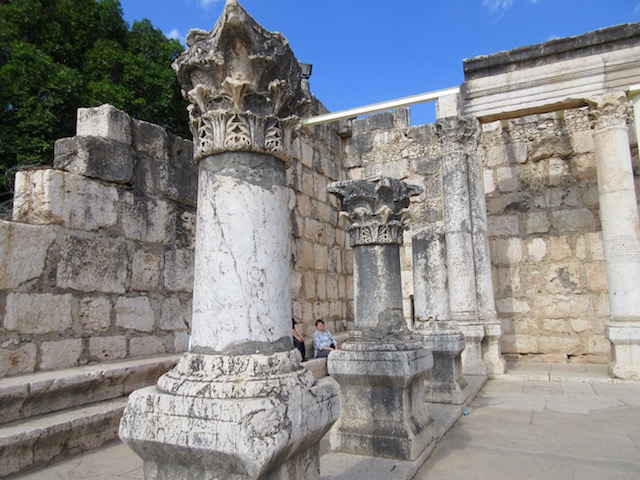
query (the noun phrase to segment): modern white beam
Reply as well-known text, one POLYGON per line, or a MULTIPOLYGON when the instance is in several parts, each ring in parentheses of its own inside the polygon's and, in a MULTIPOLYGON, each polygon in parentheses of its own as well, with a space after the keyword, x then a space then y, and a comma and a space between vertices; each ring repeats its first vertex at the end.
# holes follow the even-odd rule
POLYGON ((432 101, 444 96, 459 93, 460 87, 452 87, 393 100, 386 101, 355 108, 314 116, 303 119, 303 124, 308 126, 328 123, 373 113, 432 101))

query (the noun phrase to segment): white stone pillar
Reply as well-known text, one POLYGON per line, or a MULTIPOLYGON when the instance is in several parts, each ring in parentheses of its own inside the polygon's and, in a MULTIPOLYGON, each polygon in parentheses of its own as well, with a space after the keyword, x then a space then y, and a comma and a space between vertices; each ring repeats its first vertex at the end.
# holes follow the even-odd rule
POLYGON ((189 111, 191 129, 194 135, 194 156, 199 165, 192 346, 174 369, 161 377, 156 386, 135 391, 131 395, 120 425, 120 436, 144 461, 145 479, 231 478, 241 480, 319 478, 319 441, 337 419, 339 411, 337 392, 334 382, 315 383, 313 374, 300 365, 300 354, 291 344, 287 211, 285 169, 291 158, 292 138, 300 121, 296 113, 309 101, 301 87, 301 69, 283 36, 262 29, 234 0, 229 0, 218 23, 211 32, 191 31, 186 40, 190 48, 173 63, 190 104, 189 111))
POLYGON ((425 381, 425 401, 433 403, 463 404, 469 396, 469 388, 462 374, 461 354, 465 347, 465 337, 455 322, 451 320, 448 291, 446 243, 442 225, 433 224, 416 233, 412 239, 414 291, 415 332, 422 340, 426 348, 432 352, 434 364, 431 374, 425 381))
POLYGON ((640 378, 640 227, 627 128, 628 103, 625 94, 618 92, 588 100, 594 133, 601 221, 610 301, 610 322, 606 328, 606 334, 612 345, 612 361, 609 371, 613 376, 623 378, 640 378))
MULTIPOLYGON (((500 375, 505 373, 507 369, 506 362, 502 357, 501 350, 502 325, 497 316, 495 304, 494 289, 490 254, 487 215, 481 159, 477 153, 477 145, 474 141, 469 147, 468 162, 468 172, 470 196, 470 209, 474 255, 478 315, 480 323, 484 326, 484 338, 482 342, 482 354, 488 373, 492 375, 500 375)), ((470 119, 467 121, 476 122, 470 119)))
POLYGON ((436 125, 442 144, 444 230, 446 235, 448 283, 451 319, 456 321, 465 336, 466 347, 462 354, 463 372, 470 375, 487 375, 487 369, 483 359, 482 342, 485 335, 485 330, 478 317, 478 310, 471 212, 471 204, 467 155, 469 143, 476 145, 478 134, 477 121, 470 119, 461 120, 458 116, 437 120, 436 125))
POLYGON ((421 192, 421 188, 390 178, 378 177, 365 180, 337 182, 329 185, 328 190, 341 200, 341 210, 349 217, 351 243, 354 249, 354 280, 355 328, 341 348, 328 356, 328 373, 340 384, 341 416, 331 434, 331 444, 334 451, 415 461, 434 442, 435 428, 424 401, 424 382, 433 364, 432 356, 414 336, 407 326, 402 313, 402 303, 399 247, 403 240, 403 231, 407 220, 410 197, 421 192))

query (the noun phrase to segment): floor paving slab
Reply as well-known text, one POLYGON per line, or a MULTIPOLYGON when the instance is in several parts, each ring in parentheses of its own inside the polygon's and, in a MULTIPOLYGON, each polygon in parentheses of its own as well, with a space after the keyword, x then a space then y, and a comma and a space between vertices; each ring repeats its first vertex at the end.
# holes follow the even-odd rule
MULTIPOLYGON (((607 366, 576 366, 534 365, 521 364, 505 375, 489 380, 469 406, 433 406, 431 411, 438 428, 447 430, 424 463, 376 459, 332 453, 326 437, 321 444, 322 480, 397 480, 414 478, 418 480, 478 480, 508 478, 539 480, 561 479, 600 480, 627 480, 640 478, 640 382, 617 382, 601 377, 607 366), (553 380, 553 372, 568 376, 562 380, 553 380), (469 415, 458 417, 465 408, 469 415), (541 381, 546 368, 547 381, 541 381), (452 416, 458 421, 451 428, 452 416)), ((122 443, 114 443, 91 453, 16 478, 31 480, 83 479, 112 480, 143 480, 142 461, 122 443)))

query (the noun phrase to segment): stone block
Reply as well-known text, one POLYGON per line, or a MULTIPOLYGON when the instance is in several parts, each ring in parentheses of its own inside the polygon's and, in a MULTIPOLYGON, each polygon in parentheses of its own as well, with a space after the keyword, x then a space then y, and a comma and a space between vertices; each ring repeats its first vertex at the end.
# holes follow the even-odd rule
POLYGON ((519 190, 518 167, 501 167, 496 169, 496 173, 497 187, 499 191, 504 192, 513 192, 519 190))
POLYGON ((548 248, 549 256, 552 261, 556 261, 563 260, 571 256, 572 250, 567 237, 562 236, 560 237, 548 237, 546 240, 548 248))
POLYGON ((593 132, 590 130, 583 130, 581 131, 573 132, 570 138, 573 150, 577 154, 591 153, 595 151, 595 143, 593 137, 593 132))
POLYGON ((57 271, 56 286, 63 288, 70 288, 86 292, 124 293, 126 289, 127 271, 129 260, 127 245, 123 243, 103 238, 84 238, 67 236, 61 247, 57 271))
POLYGON ((124 329, 128 329, 145 332, 151 332, 155 324, 155 313, 147 297, 143 296, 134 298, 124 297, 120 297, 117 302, 114 308, 116 313, 116 326, 124 329))
POLYGON ((158 125, 135 119, 131 121, 132 142, 134 149, 138 152, 144 153, 154 158, 163 163, 167 161, 168 157, 168 145, 169 139, 165 129, 158 125))
POLYGON ((167 249, 164 254, 164 268, 163 275, 165 288, 171 292, 189 292, 193 291, 194 277, 194 253, 192 250, 180 249, 167 249))
POLYGON ((548 232, 550 228, 550 224, 547 218, 547 214, 544 212, 531 212, 526 217, 526 231, 528 235, 536 233, 544 233, 548 232))
POLYGON ((198 174, 196 168, 180 168, 168 163, 166 169, 160 174, 160 187, 161 191, 167 198, 188 206, 195 207, 197 202, 197 196, 198 174))
POLYGON ((404 159, 393 161, 386 161, 381 164, 377 164, 367 165, 365 168, 365 177, 384 176, 399 179, 404 179, 408 177, 410 173, 409 164, 409 160, 404 159))
POLYGON ((83 333, 90 334, 107 331, 111 325, 111 303, 107 297, 86 297, 79 300, 79 318, 83 329, 83 333))
POLYGON ((411 161, 411 171, 416 174, 421 175, 434 175, 440 172, 441 164, 440 158, 436 157, 423 157, 411 161))
POLYGON ((95 178, 109 182, 126 183, 131 180, 135 161, 130 144, 121 143, 113 140, 88 136, 78 136, 56 140, 54 150, 54 168, 63 170, 83 176, 95 178))
POLYGON ((132 263, 131 288, 133 290, 154 291, 158 289, 161 276, 160 257, 154 253, 142 250, 138 250, 134 254, 132 263))
POLYGON ((601 261, 597 262, 584 263, 584 269, 585 271, 587 288, 591 291, 598 292, 608 292, 608 287, 606 271, 606 263, 601 261))
POLYGON ((509 239, 491 239, 491 258, 494 264, 499 265, 511 265, 519 263, 522 259, 522 244, 519 238, 513 238, 509 239))
POLYGON ((585 285, 581 272, 581 267, 580 262, 568 260, 570 261, 554 264, 544 275, 547 292, 552 293, 564 293, 569 294, 578 291, 582 291, 585 285))
POLYGON ((142 337, 134 337, 129 340, 129 357, 136 357, 153 355, 165 353, 165 348, 161 338, 153 336, 146 336, 142 337))
POLYGON ((89 356, 92 361, 103 362, 125 358, 127 355, 127 340, 125 336, 111 336, 107 337, 89 337, 89 356))
POLYGON ((47 293, 39 294, 16 293, 12 292, 7 295, 4 328, 9 331, 13 331, 24 334, 62 333, 72 326, 72 294, 57 295, 47 293))
POLYGON ((527 313, 531 311, 531 309, 527 301, 509 297, 511 298, 507 298, 496 300, 496 307, 498 312, 506 314, 512 314, 527 313))
POLYGON ((164 200, 151 197, 139 196, 127 191, 123 196, 122 201, 122 226, 126 238, 134 240, 139 240, 152 243, 167 243, 169 238, 173 238, 173 234, 167 233, 170 226, 170 216, 168 204, 164 200))
POLYGON ((588 313, 591 299, 591 295, 577 294, 557 294, 555 295, 539 295, 535 297, 534 302, 533 309, 542 317, 553 319, 562 318, 574 318, 588 313))
POLYGON ((190 305, 185 305, 176 297, 170 297, 163 300, 162 313, 159 326, 161 330, 183 330, 187 328, 188 324, 187 318, 191 316, 190 305))
POLYGON ((185 352, 188 350, 189 338, 190 336, 188 332, 177 332, 174 338, 173 345, 174 352, 177 353, 185 352))
POLYGON ((519 235, 520 227, 520 221, 518 215, 502 215, 498 216, 491 216, 487 218, 488 228, 489 234, 492 236, 499 236, 506 237, 519 235))
POLYGON ((91 136, 114 140, 118 142, 130 145, 132 142, 132 137, 131 118, 124 112, 108 104, 104 104, 98 107, 88 108, 78 108, 77 113, 76 135, 81 136, 91 136))
POLYGON ((577 232, 594 231, 596 228, 596 220, 592 212, 587 209, 583 208, 581 209, 563 210, 551 212, 551 226, 558 232, 577 232))
POLYGON ((494 179, 494 174, 493 170, 485 169, 483 172, 483 181, 484 191, 486 195, 493 193, 497 187, 496 183, 494 179))
POLYGON ((83 340, 81 338, 58 341, 43 342, 40 348, 40 355, 39 370, 53 370, 72 367, 78 365, 80 357, 83 352, 83 340))
POLYGON ((532 262, 539 263, 545 256, 547 252, 546 244, 544 240, 540 238, 536 238, 528 242, 527 248, 528 254, 532 262))
POLYGON ((13 220, 33 224, 60 224, 68 228, 89 231, 111 227, 117 223, 117 211, 118 193, 116 188, 79 175, 52 169, 19 171, 16 176, 16 189, 14 200, 13 220))
POLYGON ((32 372, 35 370, 36 363, 37 349, 36 345, 32 343, 18 345, 16 348, 0 348, 0 378, 8 376, 32 372))
POLYGON ((55 229, 51 227, 22 224, 0 220, 0 289, 15 289, 25 282, 40 277, 44 270, 48 250, 55 240, 57 234, 55 229))

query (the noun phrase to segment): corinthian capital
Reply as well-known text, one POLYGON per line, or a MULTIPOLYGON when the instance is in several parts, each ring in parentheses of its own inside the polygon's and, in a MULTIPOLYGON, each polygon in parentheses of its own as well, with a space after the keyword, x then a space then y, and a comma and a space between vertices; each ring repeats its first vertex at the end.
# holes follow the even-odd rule
POLYGON ((436 131, 443 145, 445 151, 461 150, 467 152, 472 152, 476 151, 480 135, 480 129, 478 120, 473 117, 450 117, 439 119, 436 123, 436 131))
POLYGON ((622 92, 615 92, 605 94, 601 96, 592 98, 586 100, 589 107, 589 117, 591 121, 592 128, 598 130, 614 126, 626 126, 627 119, 629 112, 629 105, 626 95, 622 92))
POLYGON ((267 31, 253 20, 236 0, 228 0, 221 16, 212 31, 191 30, 187 37, 188 48, 173 64, 186 99, 191 103, 189 107, 190 125, 194 140, 196 161, 213 154, 231 150, 252 151, 269 154, 289 162, 291 143, 300 124, 299 116, 310 101, 301 87, 301 68, 283 35, 267 31))
POLYGON ((409 218, 409 209, 410 197, 422 193, 422 188, 396 179, 385 177, 376 177, 371 179, 334 182, 328 186, 328 191, 338 197, 341 201, 341 209, 344 215, 348 217, 350 222, 349 230, 352 246, 383 244, 403 244, 403 231, 409 218))

